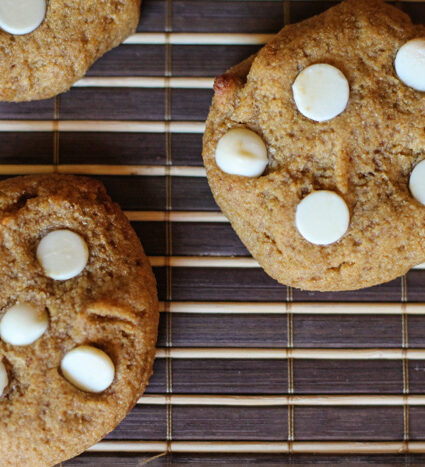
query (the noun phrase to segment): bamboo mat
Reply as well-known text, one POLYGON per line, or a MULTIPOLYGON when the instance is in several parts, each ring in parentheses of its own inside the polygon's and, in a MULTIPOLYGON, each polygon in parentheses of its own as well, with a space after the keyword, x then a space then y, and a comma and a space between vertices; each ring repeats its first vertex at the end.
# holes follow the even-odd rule
MULTIPOLYGON (((71 91, 52 100, 19 104, 0 104, 0 176, 53 171, 91 175, 103 181, 112 197, 122 205, 150 256, 158 282, 162 313, 155 371, 144 397, 115 431, 88 452, 63 465, 71 466, 138 466, 150 460, 150 465, 280 463, 409 463, 425 461, 425 389, 425 274, 423 266, 390 283, 356 292, 314 293, 283 287, 268 277, 250 257, 211 197, 201 159, 201 140, 212 92, 213 77, 257 51, 283 24, 298 21, 328 8, 333 2, 291 0, 145 0, 138 32, 99 61, 71 91)), ((425 22, 425 1, 397 2, 419 22, 425 22)))

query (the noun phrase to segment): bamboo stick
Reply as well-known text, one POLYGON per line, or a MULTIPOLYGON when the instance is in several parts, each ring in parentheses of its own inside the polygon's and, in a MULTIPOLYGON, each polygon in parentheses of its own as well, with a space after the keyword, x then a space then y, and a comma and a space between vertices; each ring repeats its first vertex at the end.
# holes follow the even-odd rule
POLYGON ((50 120, 0 120, 0 132, 50 132, 55 130, 55 126, 54 121, 50 120))
POLYGON ((226 395, 192 395, 160 394, 152 395, 148 394, 141 397, 138 402, 139 404, 156 405, 164 405, 169 404, 181 406, 211 406, 256 407, 285 406, 290 404, 297 406, 401 406, 405 405, 414 406, 425 406, 425 395, 311 395, 294 396, 288 395, 271 396, 265 395, 242 396, 226 395))
MULTIPOLYGON (((234 442, 218 441, 172 441, 168 443, 164 441, 103 441, 88 449, 92 452, 161 452, 188 453, 228 453, 279 454, 289 454, 289 443, 276 441, 254 442, 238 441, 234 442)), ((310 441, 306 442, 294 441, 291 445, 291 452, 296 453, 345 454, 385 454, 418 453, 425 452, 425 442, 379 441, 373 442, 339 441, 310 441)))
POLYGON ((226 223, 230 221, 220 212, 173 211, 126 211, 125 213, 130 221, 157 221, 164 222, 162 221, 179 222, 203 222, 226 223))
POLYGON ((55 166, 52 164, 36 164, 32 165, 22 164, 0 164, 0 175, 16 175, 39 174, 43 174, 50 173, 54 172, 55 166))
MULTIPOLYGON (((164 121, 60 121, 56 124, 59 131, 70 132, 131 132, 142 133, 146 132, 153 133, 164 133, 166 130, 166 125, 164 121)), ((0 123, 0 130, 1 128, 1 121, 0 123)))
POLYGON ((193 121, 192 122, 176 121, 167 122, 163 121, 118 121, 74 120, 70 121, 62 120, 57 121, 51 120, 0 120, 0 132, 50 132, 54 131, 71 132, 119 132, 142 133, 163 133, 167 131, 174 133, 203 133, 205 128, 205 123, 193 121))
MULTIPOLYGON (((166 175, 188 177, 206 177, 205 167, 183 166, 172 166, 134 165, 102 165, 80 164, 62 164, 57 166, 57 172, 62 173, 93 175, 127 175, 150 176, 164 176, 166 175)), ((0 165, 0 174, 2 169, 0 165)))
POLYGON ((420 360, 425 359, 425 349, 379 348, 352 349, 342 348, 337 349, 315 348, 178 348, 175 347, 171 348, 157 348, 156 358, 195 359, 284 359, 292 358, 297 359, 354 360, 382 360, 389 359, 394 360, 403 359, 420 360))
POLYGON ((168 257, 162 256, 155 256, 149 258, 152 266, 160 267, 168 265, 172 267, 193 267, 212 268, 216 267, 253 268, 258 268, 260 267, 257 261, 249 257, 212 257, 204 256, 206 257, 190 256, 172 256, 168 257))
POLYGON ((128 45, 143 44, 155 44, 160 45, 164 44, 181 45, 263 45, 275 36, 272 34, 244 33, 167 33, 136 33, 129 37, 124 43, 128 45))
MULTIPOLYGON (((161 121, 94 121, 90 120, 86 121, 66 121, 62 120, 56 123, 58 131, 71 132, 138 132, 163 133, 167 131, 174 133, 204 133, 205 122, 193 122, 173 121, 169 122, 161 121)), ((0 129, 3 128, 0 121, 0 129)))
MULTIPOLYGON (((316 302, 291 302, 290 306, 291 312, 296 315, 380 315, 400 315, 404 313, 411 315, 425 315, 425 303, 350 303, 328 302, 324 303, 316 302)), ((165 302, 160 302, 160 306, 161 312, 209 314, 286 314, 288 310, 286 302, 184 302, 170 301, 166 306, 165 302)))
MULTIPOLYGON (((425 315, 425 303, 350 303, 328 302, 324 303, 316 302, 292 302, 290 305, 291 313, 301 315, 305 314, 312 315, 326 315, 330 314, 337 315, 400 315, 404 313, 411 315, 425 315)), ((288 310, 286 302, 183 302, 171 301, 166 304, 161 301, 160 306, 162 312, 183 313, 228 314, 286 314, 288 310)))
POLYGON ((185 177, 205 177, 206 173, 204 167, 188 166, 181 166, 143 165, 107 165, 85 164, 61 164, 56 166, 52 164, 50 165, 0 164, 0 174, 5 175, 40 174, 41 173, 51 173, 55 171, 59 173, 70 174, 99 175, 119 175, 158 176, 163 176, 167 175, 185 177))
MULTIPOLYGON (((315 314, 319 315, 336 314, 345 314, 354 315, 358 314, 375 315, 399 315, 403 313, 403 305, 405 308, 405 312, 409 314, 425 314, 425 304, 419 303, 409 303, 405 304, 397 303, 359 303, 327 302, 323 303, 317 302, 292 302, 290 306, 292 314, 315 314)), ((247 314, 287 314, 287 306, 286 302, 176 302, 173 301, 168 303, 168 311, 175 313, 193 313, 247 314)))
POLYGON ((88 452, 161 452, 167 449, 167 441, 101 441, 101 442, 87 449, 88 452))
POLYGON ((204 77, 164 77, 85 77, 72 85, 75 87, 93 87, 132 88, 167 88, 167 87, 179 89, 213 89, 214 78, 204 77))

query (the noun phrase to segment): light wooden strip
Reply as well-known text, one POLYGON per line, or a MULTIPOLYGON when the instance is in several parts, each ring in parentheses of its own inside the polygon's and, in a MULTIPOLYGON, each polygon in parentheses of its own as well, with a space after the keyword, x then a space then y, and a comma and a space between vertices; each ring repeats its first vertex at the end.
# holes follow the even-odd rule
POLYGON ((91 87, 132 88, 164 88, 168 87, 172 88, 191 89, 213 89, 214 78, 202 77, 171 77, 167 79, 164 77, 85 77, 74 84, 73 87, 91 87))
MULTIPOLYGON (((403 452, 407 449, 405 443, 401 442, 328 442, 310 441, 308 442, 294 442, 292 445, 292 451, 295 453, 334 454, 349 454, 353 453, 360 454, 398 454, 403 452)), ((418 443, 418 445, 425 447, 425 443, 418 443)))
MULTIPOLYGON (((170 33, 168 36, 169 43, 173 45, 263 45, 273 37, 273 34, 243 33, 170 33)), ((167 43, 167 37, 165 33, 136 33, 129 37, 124 43, 132 45, 137 44, 156 44, 161 45, 167 43)))
MULTIPOLYGON (((119 132, 142 133, 164 133, 166 130, 166 122, 162 121, 95 121, 91 120, 83 121, 59 121, 7 120, 0 120, 0 132, 50 132, 54 131, 69 132, 119 132)), ((173 133, 203 133, 205 128, 205 122, 195 122, 173 121, 169 123, 169 131, 173 133)))
POLYGON ((50 132, 55 130, 54 121, 49 120, 45 121, 37 120, 0 120, 0 132, 50 132))
MULTIPOLYGON (((403 313, 402 304, 400 303, 316 303, 301 302, 291 304, 293 314, 349 314, 394 315, 399 315, 403 313)), ((406 313, 413 315, 421 315, 425 314, 425 303, 404 303, 406 313)))
POLYGON ((14 164, 0 164, 0 175, 21 175, 26 174, 49 173, 54 172, 55 168, 58 173, 69 174, 98 175, 127 175, 150 176, 163 176, 167 175, 185 177, 205 177, 206 173, 204 167, 182 166, 177 166, 169 167, 165 166, 133 165, 102 165, 80 164, 76 165, 72 164, 62 164, 55 167, 54 165, 36 165, 14 164))
POLYGON ((129 175, 152 176, 163 176, 168 175, 186 177, 206 177, 206 172, 204 167, 183 166, 171 166, 173 167, 161 166, 135 165, 100 165, 80 164, 76 165, 68 164, 57 165, 57 170, 59 173, 74 174, 97 175, 129 175))
POLYGON ((158 267, 168 265, 174 267, 189 267, 210 268, 217 267, 224 268, 228 267, 241 268, 256 268, 260 267, 256 261, 252 258, 246 257, 215 257, 181 256, 171 256, 169 257, 155 256, 150 258, 151 265, 158 267))
POLYGON ((171 121, 169 124, 169 131, 172 133, 204 133, 205 129, 205 122, 183 122, 171 121))
POLYGON ((288 443, 284 442, 227 442, 221 441, 217 442, 213 441, 172 441, 168 443, 160 441, 102 441, 87 450, 91 452, 161 452, 165 451, 177 453, 189 452, 202 453, 285 453, 289 452, 288 443))
MULTIPOLYGON (((317 303, 299 302, 301 303, 292 303, 291 310, 294 314, 358 314, 391 315, 398 315, 402 314, 402 303, 317 303)), ((417 311, 425 313, 425 306, 421 304, 407 304, 410 313, 416 314, 417 311)))
POLYGON ((334 349, 312 348, 274 348, 270 349, 266 348, 174 348, 168 349, 158 348, 156 355, 157 358, 166 358, 167 356, 177 359, 285 359, 289 358, 300 359, 367 360, 374 360, 389 359, 396 360, 404 358, 414 360, 421 359, 425 359, 425 349, 405 349, 397 348, 385 349, 379 348, 357 349, 334 349))
MULTIPOLYGON (((336 441, 332 442, 326 441, 312 441, 304 442, 296 441, 291 443, 292 452, 299 453, 342 454, 398 454, 407 452, 414 453, 420 453, 425 452, 425 442, 411 441, 407 444, 400 441, 394 442, 376 442, 336 441)), ((215 441, 171 441, 168 445, 169 452, 178 453, 226 453, 285 454, 289 452, 289 446, 287 442, 270 441, 266 442, 245 442, 239 441, 235 442, 215 441)), ((103 441, 88 449, 92 452, 165 452, 168 444, 164 441, 103 441)))
POLYGON ((151 176, 165 176, 167 168, 164 166, 147 166, 125 165, 88 165, 82 164, 77 165, 69 164, 65 165, 59 165, 57 169, 59 173, 68 174, 91 175, 128 175, 151 176))
MULTIPOLYGON (((183 313, 227 314, 287 314, 286 303, 274 302, 183 302, 171 301, 166 308, 165 303, 160 302, 160 307, 162 312, 183 313)), ((351 315, 401 315, 403 311, 400 303, 331 303, 292 302, 291 307, 292 313, 297 314, 320 315, 335 314, 342 315, 346 314, 351 315)), ((407 303, 405 305, 407 314, 414 315, 425 315, 425 303, 407 303)))
POLYGON ((87 449, 88 452, 155 452, 161 452, 167 449, 167 441, 103 441, 87 449))
POLYGON ((122 43, 124 44, 147 44, 151 45, 160 44, 158 45, 166 44, 166 33, 160 32, 156 32, 152 33, 137 33, 130 36, 122 43))
POLYGON ((16 175, 39 174, 43 174, 50 173, 54 172, 54 165, 44 165, 8 164, 0 164, 0 175, 16 175))
POLYGON ((201 442, 193 441, 185 442, 179 441, 181 442, 172 442, 171 449, 172 452, 194 452, 207 453, 211 452, 234 453, 256 453, 263 452, 264 448, 269 453, 285 453, 289 452, 289 447, 287 442, 275 442, 271 443, 259 442, 201 442))
POLYGON ((285 396, 267 396, 263 395, 251 396, 215 395, 165 395, 160 394, 156 395, 145 395, 140 398, 138 404, 157 405, 165 405, 169 403, 173 405, 186 406, 243 406, 252 407, 285 406, 289 404, 299 406, 401 406, 406 404, 412 406, 425 406, 425 395, 329 395, 285 396))
POLYGON ((261 302, 179 302, 175 301, 168 304, 168 311, 175 313, 194 313, 217 314, 286 314, 287 311, 285 303, 261 302))
POLYGON ((224 223, 228 223, 228 219, 221 213, 217 212, 212 212, 172 211, 168 212, 162 211, 126 211, 125 213, 130 221, 163 221, 168 220, 172 222, 205 222, 224 223))
POLYGON ((157 405, 165 405, 168 403, 175 405, 191 406, 192 405, 215 406, 278 406, 287 405, 288 401, 288 396, 234 396, 228 395, 224 396, 196 395, 174 395, 176 394, 164 395, 160 394, 158 395, 143 395, 138 401, 139 404, 157 405))
MULTIPOLYGON (((204 313, 241 314, 286 314, 286 304, 277 302, 169 302, 169 311, 176 313, 204 313)), ((291 305, 291 311, 295 314, 360 314, 397 315, 402 314, 401 303, 327 303, 293 302, 291 305)), ((407 313, 412 314, 425 314, 425 304, 417 303, 407 304, 407 313)))
POLYGON ((184 166, 172 166, 170 167, 169 168, 169 175, 173 176, 190 177, 206 177, 206 171, 204 167, 184 166))
MULTIPOLYGON (((148 132, 153 133, 164 133, 167 129, 167 124, 163 121, 58 121, 58 130, 65 132, 129 132, 144 133, 148 132)), ((169 122, 168 131, 176 133, 203 133, 205 128, 205 122, 169 122)), ((1 121, 0 128, 1 130, 1 121)))

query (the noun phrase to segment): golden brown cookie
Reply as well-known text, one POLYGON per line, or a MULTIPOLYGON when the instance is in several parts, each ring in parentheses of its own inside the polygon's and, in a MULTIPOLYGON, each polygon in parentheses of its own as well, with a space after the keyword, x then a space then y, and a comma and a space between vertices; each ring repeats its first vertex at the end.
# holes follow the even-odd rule
POLYGON ((413 25, 408 16, 398 9, 378 0, 348 0, 311 19, 286 27, 257 54, 216 79, 215 92, 204 138, 203 156, 211 189, 217 202, 242 240, 267 273, 284 284, 311 290, 344 290, 361 288, 388 281, 406 273, 410 268, 425 261, 425 207, 409 193, 409 178, 413 168, 425 157, 425 95, 405 84, 397 75, 394 64, 399 49, 409 40, 425 36, 425 27, 413 25), (320 63, 333 65, 346 77, 350 93, 347 107, 340 113, 327 121, 316 121, 303 115, 295 102, 293 84, 302 71, 311 66, 320 63), (321 190, 335 193, 348 206, 349 224, 345 234, 337 241, 327 245, 308 242, 296 225, 299 205, 308 195, 321 190), (268 165, 263 175, 256 178, 227 174, 216 165, 217 142, 232 128, 248 128, 260 136, 266 145, 268 156, 268 165))
POLYGON ((0 448, 1 466, 50 466, 76 455, 102 438, 120 422, 137 401, 147 384, 153 365, 159 313, 155 279, 139 240, 119 207, 111 201, 100 182, 86 178, 60 175, 43 175, 13 178, 0 182, 0 370, 6 370, 6 385, 4 371, 0 371, 0 448), (81 251, 72 247, 75 254, 63 260, 69 244, 58 245, 46 240, 52 232, 70 232, 87 248, 88 256, 82 265, 82 272, 74 270, 71 278, 51 278, 70 261, 74 266, 81 251), (95 352, 110 357, 109 361, 94 359, 95 367, 86 364, 93 355, 83 351, 76 359, 69 358, 69 351, 88 345, 95 352), (38 321, 30 317, 16 317, 16 307, 22 312, 23 304, 38 312, 38 321), (79 377, 93 385, 80 390, 79 377), (47 313, 47 325, 40 330, 41 317, 47 313), (90 375, 80 373, 86 369, 92 370, 90 375))
POLYGON ((57 0, 47 0, 47 12, 44 20, 40 26, 32 32, 22 35, 16 35, 0 30, 0 101, 25 101, 49 98, 69 89, 74 82, 83 77, 89 67, 108 50, 119 45, 126 37, 136 30, 140 13, 140 0, 71 0, 67 1, 57 0))

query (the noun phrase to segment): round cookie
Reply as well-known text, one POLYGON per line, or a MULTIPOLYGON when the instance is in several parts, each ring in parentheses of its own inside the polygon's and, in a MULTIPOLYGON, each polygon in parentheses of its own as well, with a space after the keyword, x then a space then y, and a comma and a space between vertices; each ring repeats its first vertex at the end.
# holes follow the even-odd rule
MULTIPOLYGON (((425 133, 424 94, 405 84, 396 73, 394 62, 401 47, 413 38, 425 37, 425 26, 414 26, 408 16, 398 9, 379 0, 348 0, 313 18, 286 27, 257 54, 215 79, 215 92, 204 137, 203 157, 210 186, 217 202, 242 240, 267 273, 284 284, 305 289, 326 291, 358 289, 388 281, 406 273, 410 268, 425 261, 425 207, 409 193, 409 177, 414 167, 425 158, 425 133), (316 64, 328 64, 340 71, 350 85, 348 103, 344 102, 345 94, 341 92, 341 107, 328 119, 320 122, 303 115, 294 97, 294 84, 302 71, 316 64), (321 190, 335 192, 349 208, 349 224, 344 236, 328 245, 317 245, 307 240, 298 231, 295 219, 298 205, 310 194, 321 190), (267 147, 269 162, 263 174, 256 178, 228 174, 219 168, 215 159, 217 144, 228 131, 235 128, 247 128, 261 137, 267 147)), ((315 96, 317 75, 296 91, 315 96)), ((309 105, 304 99, 300 105, 309 105)))
MULTIPOLYGON (((140 0, 70 0, 65 2, 61 0, 47 0, 47 9, 45 17, 41 25, 31 32, 23 35, 10 34, 3 29, 0 29, 0 100, 16 102, 50 98, 69 89, 74 82, 83 77, 89 67, 106 52, 119 44, 136 30, 140 14, 140 0)), ((0 8, 0 28, 2 23, 2 12, 0 8)))
POLYGON ((86 178, 62 175, 42 175, 12 178, 0 182, 0 330, 0 390, 0 455, 2 466, 39 466, 54 465, 78 454, 102 438, 120 422, 134 405, 144 390, 152 372, 159 314, 155 279, 139 240, 120 208, 112 202, 100 182, 86 178), (68 277, 51 278, 44 266, 51 267, 52 261, 42 262, 53 255, 58 261, 54 264, 56 273, 61 264, 68 277), (71 273, 67 263, 78 256, 80 266, 71 273), (52 232, 60 233, 52 242, 48 239, 52 232), (87 248, 88 256, 80 256, 87 248), (64 236, 60 232, 73 232, 64 236))

